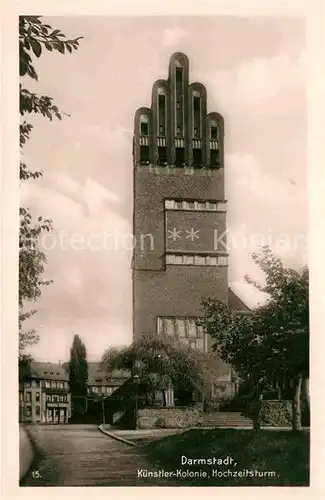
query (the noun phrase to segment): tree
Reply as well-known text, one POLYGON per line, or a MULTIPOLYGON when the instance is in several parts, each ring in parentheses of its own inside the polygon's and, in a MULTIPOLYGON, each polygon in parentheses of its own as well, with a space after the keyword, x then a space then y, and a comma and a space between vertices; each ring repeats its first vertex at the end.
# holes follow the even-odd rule
POLYGON ((145 335, 131 345, 120 350, 110 349, 104 354, 102 362, 105 370, 109 373, 114 369, 121 369, 130 371, 131 376, 138 375, 140 379, 139 389, 144 393, 147 405, 150 402, 155 400, 157 392, 162 393, 164 406, 166 403, 166 392, 169 387, 176 387, 191 391, 204 392, 210 372, 208 368, 211 355, 207 356, 181 344, 179 341, 169 338, 165 338, 145 335))
MULTIPOLYGON (((38 335, 34 330, 28 331, 23 331, 22 326, 24 321, 35 313, 35 309, 27 311, 24 308, 27 303, 34 302, 40 297, 43 286, 49 285, 52 281, 44 279, 43 275, 45 270, 46 257, 39 246, 39 239, 44 231, 50 231, 52 227, 51 221, 40 216, 34 220, 29 209, 21 206, 20 211, 19 258, 19 352, 22 357, 27 346, 38 342, 38 335)), ((19 62, 20 76, 25 85, 27 77, 38 82, 38 76, 35 66, 35 59, 39 58, 45 50, 50 51, 57 51, 62 54, 76 50, 79 45, 79 38, 69 41, 59 29, 53 30, 51 26, 43 23, 40 16, 21 16, 19 20, 19 62)), ((26 120, 26 115, 39 114, 51 120, 55 117, 61 120, 63 115, 55 104, 52 98, 46 95, 39 95, 30 91, 20 82, 20 113, 21 117, 20 130, 20 145, 21 151, 32 133, 33 125, 26 120)), ((20 180, 37 179, 44 174, 40 171, 31 171, 25 163, 20 161, 20 180)))
POLYGON ((280 259, 274 256, 268 247, 263 247, 260 253, 253 254, 253 260, 265 274, 265 284, 259 284, 247 276, 246 281, 268 296, 266 303, 253 311, 249 316, 233 310, 225 304, 212 299, 203 301, 205 315, 203 323, 205 331, 211 335, 215 340, 214 348, 219 354, 222 359, 232 364, 243 379, 252 383, 257 402, 263 389, 276 385, 280 389, 284 387, 285 381, 294 381, 294 388, 292 392, 293 412, 292 426, 294 430, 301 428, 301 414, 300 409, 301 385, 303 377, 308 378, 309 368, 309 334, 308 271, 305 267, 298 271, 284 267, 280 259))
POLYGON ((69 373, 70 377, 70 387, 74 417, 79 417, 85 414, 86 408, 86 402, 88 382, 88 365, 86 348, 79 335, 75 335, 73 341, 70 351, 69 373))
POLYGON ((268 246, 264 247, 260 254, 253 254, 253 260, 265 274, 265 284, 257 283, 246 275, 246 281, 254 286, 259 290, 269 295, 269 300, 260 313, 261 325, 265 330, 276 360, 281 362, 282 371, 287 374, 293 382, 293 420, 292 425, 294 430, 301 430, 301 410, 300 406, 302 382, 309 380, 309 269, 305 266, 298 270, 284 267, 280 259, 274 256, 268 246))

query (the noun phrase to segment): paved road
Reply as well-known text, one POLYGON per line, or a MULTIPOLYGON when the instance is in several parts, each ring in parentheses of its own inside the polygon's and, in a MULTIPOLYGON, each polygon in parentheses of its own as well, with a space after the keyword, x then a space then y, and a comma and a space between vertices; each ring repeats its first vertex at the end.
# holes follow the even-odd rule
POLYGON ((153 470, 139 448, 132 447, 108 437, 100 432, 95 425, 31 425, 26 427, 38 450, 38 454, 32 468, 21 485, 26 486, 154 486, 172 486, 168 479, 152 479, 138 478, 138 469, 144 469, 153 470), (35 471, 39 471, 40 478, 34 477, 39 474, 35 471))

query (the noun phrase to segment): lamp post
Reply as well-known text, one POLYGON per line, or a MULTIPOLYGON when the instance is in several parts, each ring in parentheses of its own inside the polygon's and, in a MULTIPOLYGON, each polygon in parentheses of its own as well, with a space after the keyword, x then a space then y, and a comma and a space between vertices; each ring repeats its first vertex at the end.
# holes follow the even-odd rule
POLYGON ((102 410, 102 424, 105 425, 105 402, 104 404, 105 400, 109 397, 107 396, 102 396, 101 400, 102 410))
POLYGON ((140 378, 139 375, 135 374, 133 377, 133 381, 135 385, 136 389, 135 398, 135 429, 137 429, 138 425, 138 387, 140 382, 140 378))

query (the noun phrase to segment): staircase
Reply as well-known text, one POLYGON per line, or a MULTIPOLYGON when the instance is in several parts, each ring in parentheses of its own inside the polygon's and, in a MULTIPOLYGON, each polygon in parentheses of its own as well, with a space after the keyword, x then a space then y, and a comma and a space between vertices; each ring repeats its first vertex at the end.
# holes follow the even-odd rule
POLYGON ((202 427, 234 427, 232 428, 240 427, 253 428, 253 422, 251 419, 244 416, 239 412, 214 412, 212 413, 204 413, 203 416, 202 423, 199 425, 202 427))

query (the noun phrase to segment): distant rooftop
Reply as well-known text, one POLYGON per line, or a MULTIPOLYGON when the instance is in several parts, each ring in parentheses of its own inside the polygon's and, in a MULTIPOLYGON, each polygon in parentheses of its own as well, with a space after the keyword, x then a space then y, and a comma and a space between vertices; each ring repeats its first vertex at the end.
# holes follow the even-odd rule
POLYGON ((31 373, 30 377, 35 378, 50 380, 54 380, 69 381, 69 374, 62 365, 54 363, 48 362, 40 362, 32 361, 30 367, 31 373))
POLYGON ((230 307, 238 311, 246 312, 250 312, 251 310, 234 292, 231 288, 228 288, 228 303, 230 307))
MULTIPOLYGON (((88 362, 88 374, 89 372, 88 381, 88 385, 94 386, 99 385, 97 386, 107 385, 114 380, 124 380, 130 377, 130 372, 123 370, 113 370, 110 374, 104 371, 100 362, 88 362)), ((68 374, 69 372, 69 363, 67 362, 63 364, 63 365, 68 374)))

